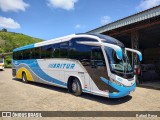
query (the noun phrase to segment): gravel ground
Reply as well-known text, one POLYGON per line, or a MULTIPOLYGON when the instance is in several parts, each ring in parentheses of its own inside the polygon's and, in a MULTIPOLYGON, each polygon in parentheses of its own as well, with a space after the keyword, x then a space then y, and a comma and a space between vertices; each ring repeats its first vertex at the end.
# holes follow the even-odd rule
MULTIPOLYGON (((83 94, 83 95, 79 97, 69 94, 67 90, 65 89, 47 85, 36 83, 31 83, 27 84, 23 83, 19 80, 13 78, 11 74, 11 69, 5 69, 5 71, 0 71, 0 111, 160 111, 160 91, 151 89, 141 88, 137 87, 135 92, 131 93, 131 95, 120 99, 110 99, 93 95, 87 94, 83 94)), ((75 118, 78 119, 94 119, 92 118, 75 118)), ((60 118, 63 119, 76 119, 74 118, 60 118)), ((100 120, 103 118, 93 118, 96 119, 100 120)), ((14 118, 7 118, 7 120, 12 119, 14 118)), ((122 119, 120 118, 112 118, 115 119, 122 119)), ((0 118, 1 119, 3 120, 5 118, 0 118)), ((46 118, 49 119, 54 119, 52 118, 46 118)), ((144 119, 142 118, 136 118, 139 119, 144 119)), ((53 118, 56 119, 60 119, 58 118, 53 118)), ((16 118, 16 120, 20 119, 16 118)), ((39 118, 39 120, 43 119, 39 118)))

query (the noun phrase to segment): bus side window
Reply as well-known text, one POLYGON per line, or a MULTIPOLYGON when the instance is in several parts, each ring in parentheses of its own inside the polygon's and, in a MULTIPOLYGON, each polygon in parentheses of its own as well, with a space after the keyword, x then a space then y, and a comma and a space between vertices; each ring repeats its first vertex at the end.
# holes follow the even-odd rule
POLYGON ((47 47, 43 46, 41 48, 41 59, 45 59, 46 57, 46 48, 47 47))
POLYGON ((52 52, 53 54, 52 50, 53 51, 52 45, 48 45, 45 47, 46 51, 46 58, 52 58, 52 52))
POLYGON ((91 56, 91 48, 92 46, 80 44, 77 42, 84 41, 97 41, 93 39, 83 38, 74 38, 73 40, 72 38, 70 45, 71 45, 70 47, 69 54, 69 58, 73 59, 77 59, 78 60, 85 66, 90 66, 91 56))
POLYGON ((46 46, 42 46, 41 49, 41 58, 44 59, 48 58, 52 58, 52 49, 53 51, 52 45, 48 45, 46 46))
POLYGON ((85 38, 85 37, 83 38, 73 38, 70 42, 69 57, 69 58, 73 59, 77 59, 78 60, 85 66, 90 66, 91 58, 91 47, 93 46, 80 44, 78 42, 86 41, 97 42, 98 40, 90 38, 85 38))
POLYGON ((91 57, 91 63, 92 67, 105 66, 105 61, 102 50, 101 51, 101 47, 94 47, 92 48, 91 57))
POLYGON ((40 58, 41 54, 40 47, 36 47, 35 50, 35 56, 34 54, 35 58, 36 59, 40 59, 41 57, 40 58))
POLYGON ((60 42, 60 46, 59 57, 62 58, 68 58, 68 48, 69 44, 68 46, 69 42, 62 42, 61 44, 60 42))
POLYGON ((17 54, 16 57, 17 55, 17 60, 23 60, 23 51, 17 51, 16 54, 17 54))
POLYGON ((55 44, 52 46, 53 52, 53 53, 52 57, 55 58, 59 58, 59 51, 60 47, 59 49, 60 44, 55 44))
POLYGON ((13 52, 13 60, 18 60, 17 52, 13 52))
POLYGON ((23 51, 23 60, 31 59, 30 58, 30 49, 27 49, 23 51))
POLYGON ((34 48, 30 50, 30 59, 35 59, 35 55, 34 57, 35 53, 35 49, 34 48))

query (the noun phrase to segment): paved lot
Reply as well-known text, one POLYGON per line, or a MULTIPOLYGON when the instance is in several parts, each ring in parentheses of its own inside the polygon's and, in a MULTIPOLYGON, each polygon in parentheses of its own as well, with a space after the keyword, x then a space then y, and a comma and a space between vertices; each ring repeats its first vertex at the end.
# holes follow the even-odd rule
POLYGON ((143 88, 136 88, 136 91, 129 96, 119 99, 110 99, 93 95, 88 94, 84 94, 80 97, 77 97, 72 95, 68 93, 66 89, 64 89, 52 86, 35 83, 33 83, 25 84, 18 80, 14 79, 13 78, 11 74, 11 69, 5 69, 5 71, 0 71, 0 111, 146 111, 151 110, 160 111, 160 92, 159 90, 155 90, 143 88))

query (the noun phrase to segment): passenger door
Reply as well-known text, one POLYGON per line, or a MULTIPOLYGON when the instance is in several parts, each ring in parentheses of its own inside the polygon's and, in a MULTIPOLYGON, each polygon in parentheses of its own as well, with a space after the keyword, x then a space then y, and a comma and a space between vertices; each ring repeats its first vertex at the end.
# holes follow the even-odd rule
POLYGON ((103 53, 101 49, 101 47, 92 47, 91 52, 91 64, 87 71, 88 71, 88 74, 89 72, 91 79, 92 77, 92 91, 96 91, 96 88, 94 88, 94 83, 97 86, 99 90, 104 91, 108 90, 109 88, 108 89, 108 84, 104 83, 101 79, 101 77, 104 77, 105 79, 109 79, 108 75, 107 74, 107 70, 104 57, 103 53))

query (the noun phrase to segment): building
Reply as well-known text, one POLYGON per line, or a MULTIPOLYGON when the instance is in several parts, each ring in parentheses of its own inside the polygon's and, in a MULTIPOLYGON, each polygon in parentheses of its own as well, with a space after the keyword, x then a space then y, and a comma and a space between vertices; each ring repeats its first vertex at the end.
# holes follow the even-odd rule
MULTIPOLYGON (((124 43, 126 47, 130 47, 134 49, 137 49, 141 51, 143 55, 143 59, 141 63, 141 74, 139 80, 143 82, 148 81, 155 81, 159 80, 160 82, 160 6, 157 6, 152 8, 138 13, 127 17, 108 24, 95 29, 87 32, 88 33, 99 33, 111 36, 118 39, 119 40, 124 43)), ((137 61, 136 56, 132 54, 132 65, 136 63, 137 61)))

